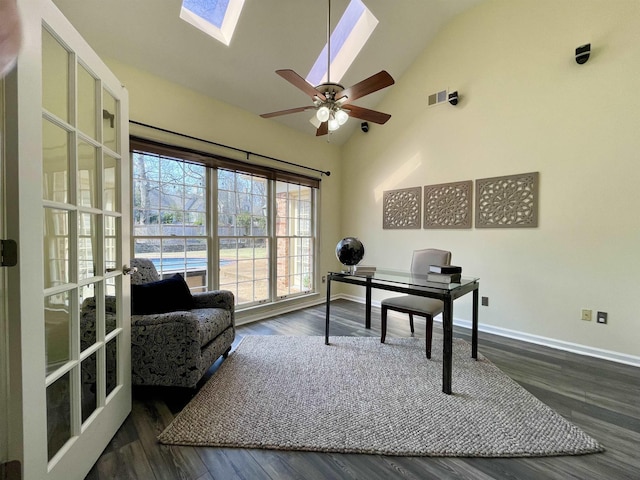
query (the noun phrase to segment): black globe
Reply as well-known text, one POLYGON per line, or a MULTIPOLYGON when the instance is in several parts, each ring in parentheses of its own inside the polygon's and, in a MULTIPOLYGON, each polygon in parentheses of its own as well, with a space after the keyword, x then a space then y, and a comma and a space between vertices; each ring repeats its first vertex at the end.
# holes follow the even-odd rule
POLYGON ((365 252, 362 242, 353 237, 347 237, 338 242, 336 249, 336 256, 343 265, 350 266, 356 265, 363 259, 365 252))

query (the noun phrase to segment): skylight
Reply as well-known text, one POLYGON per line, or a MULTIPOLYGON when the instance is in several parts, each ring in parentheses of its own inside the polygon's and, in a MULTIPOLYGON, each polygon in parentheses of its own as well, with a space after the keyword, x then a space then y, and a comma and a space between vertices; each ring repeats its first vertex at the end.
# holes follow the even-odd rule
POLYGON ((183 0, 180 14, 180 18, 219 41, 228 46, 235 30, 245 0, 183 0))
MULTIPOLYGON (((363 47, 379 22, 361 0, 351 0, 343 15, 333 31, 331 37, 330 81, 336 83, 340 81, 363 47)), ((315 86, 327 81, 327 46, 326 44, 305 80, 315 86)))

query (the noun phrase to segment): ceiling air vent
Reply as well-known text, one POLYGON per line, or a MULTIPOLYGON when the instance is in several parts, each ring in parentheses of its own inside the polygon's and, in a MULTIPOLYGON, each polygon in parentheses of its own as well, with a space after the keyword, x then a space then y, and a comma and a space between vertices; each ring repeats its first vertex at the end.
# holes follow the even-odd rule
POLYGON ((437 105, 446 102, 448 97, 447 90, 443 90, 429 95, 428 98, 428 105, 429 107, 437 105))

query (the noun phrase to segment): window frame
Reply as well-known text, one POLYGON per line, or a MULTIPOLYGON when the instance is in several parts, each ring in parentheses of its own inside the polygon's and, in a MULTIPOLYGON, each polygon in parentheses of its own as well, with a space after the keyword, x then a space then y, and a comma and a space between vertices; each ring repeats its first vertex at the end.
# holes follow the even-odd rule
POLYGON ((187 172, 186 163, 173 156, 160 155, 153 152, 145 152, 132 149, 131 176, 132 187, 131 192, 131 206, 132 258, 136 253, 136 247, 139 240, 146 242, 150 245, 157 244, 159 259, 158 272, 162 278, 178 273, 182 274, 193 292, 200 292, 210 290, 211 281, 208 277, 212 270, 209 256, 210 246, 209 240, 211 230, 209 210, 209 201, 207 194, 211 172, 203 166, 196 166, 202 168, 201 172, 195 172, 196 175, 203 175, 200 182, 187 182, 186 178, 194 172, 187 172), (135 201, 137 193, 136 183, 140 180, 135 176, 137 160, 134 156, 140 154, 158 158, 158 167, 157 178, 150 178, 145 180, 155 185, 153 189, 157 190, 157 205, 153 205, 148 209, 157 216, 157 233, 149 232, 142 235, 136 233, 139 226, 136 222, 139 212, 135 201), (198 213, 205 224, 200 233, 193 231, 189 232, 184 221, 177 231, 170 232, 171 227, 164 223, 162 219, 165 215, 175 215, 182 218, 198 213), (189 272, 189 245, 199 244, 205 246, 192 251, 197 252, 204 250, 207 254, 205 262, 206 267, 204 277, 199 280, 197 272, 189 272), (185 193, 190 189, 195 191, 200 190, 205 194, 202 198, 204 209, 197 210, 185 205, 185 193), (169 181, 162 178, 162 167, 173 161, 183 164, 173 175, 178 174, 182 179, 175 177, 169 181), (180 197, 181 208, 163 209, 162 200, 163 196, 170 198, 180 197), (164 246, 174 244, 174 253, 183 253, 182 257, 178 255, 166 255, 171 249, 164 246), (170 191, 172 186, 177 186, 178 195, 170 191), (171 267, 163 268, 165 264, 171 264, 171 267))
MULTIPOLYGON (((208 260, 206 290, 220 289, 220 237, 218 225, 218 204, 219 194, 218 173, 223 170, 265 178, 267 182, 266 233, 259 238, 266 238, 268 245, 267 255, 268 259, 268 299, 239 303, 236 295, 236 309, 241 310, 259 305, 274 304, 289 299, 318 293, 319 284, 318 277, 318 221, 319 213, 318 204, 320 179, 297 173, 230 158, 220 155, 168 144, 131 135, 130 142, 131 156, 136 152, 147 153, 179 162, 191 163, 207 167, 205 193, 207 208, 207 226, 206 239, 208 260), (280 182, 310 188, 310 256, 309 263, 311 288, 298 293, 278 294, 277 245, 278 236, 276 230, 276 186, 280 182)), ((132 214, 132 235, 131 254, 135 258, 135 245, 138 238, 133 227, 134 218, 132 214)), ((131 177, 133 186, 133 160, 132 162, 131 177)), ((134 202, 132 197, 131 207, 133 214, 134 202)), ((131 188, 132 196, 135 188, 131 188)), ((157 236, 158 240, 165 237, 157 236)))
POLYGON ((274 241, 276 272, 274 276, 276 283, 274 294, 278 301, 316 291, 316 260, 317 246, 316 223, 317 214, 316 205, 316 189, 297 184, 298 191, 294 193, 289 187, 296 184, 287 182, 275 181, 274 200, 276 204, 276 215, 272 218, 275 220, 274 241), (295 277, 300 280, 298 292, 292 291, 292 282, 287 282, 289 291, 285 293, 280 292, 278 286, 279 280, 285 276, 291 279, 295 277), (310 285, 309 289, 304 289, 305 265, 310 272, 309 279, 310 285), (283 192, 287 195, 282 199, 285 206, 283 217, 280 216, 279 197, 283 192), (286 259, 286 275, 281 275, 278 269, 282 258, 286 259), (287 256, 280 256, 280 239, 286 242, 287 256), (308 199, 303 199, 303 192, 308 188, 308 199), (302 206, 307 205, 308 218, 306 218, 302 206), (286 185, 286 192, 279 190, 279 185, 286 185), (302 222, 309 222, 306 228, 301 226, 302 222), (280 223, 283 223, 284 231, 280 231, 280 223), (307 252, 302 251, 306 242, 307 246, 307 252), (285 222, 281 222, 279 218, 284 218, 285 222), (300 253, 295 249, 300 248, 300 253), (308 261, 304 262, 306 256, 308 261), (292 274, 290 269, 294 270, 292 274))

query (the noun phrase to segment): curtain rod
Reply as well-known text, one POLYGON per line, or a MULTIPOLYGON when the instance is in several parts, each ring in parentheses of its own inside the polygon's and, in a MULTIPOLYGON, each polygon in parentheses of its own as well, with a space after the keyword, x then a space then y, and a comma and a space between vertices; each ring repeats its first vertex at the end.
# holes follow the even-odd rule
POLYGON ((246 154, 247 158, 251 155, 297 167, 317 172, 322 175, 331 176, 331 171, 324 171, 310 167, 286 161, 273 157, 260 154, 234 147, 189 135, 154 126, 133 120, 129 120, 129 123, 149 128, 163 132, 202 142, 216 146, 229 149, 246 154))

